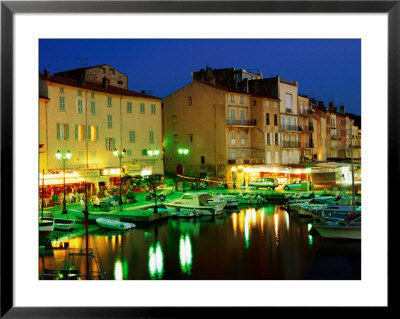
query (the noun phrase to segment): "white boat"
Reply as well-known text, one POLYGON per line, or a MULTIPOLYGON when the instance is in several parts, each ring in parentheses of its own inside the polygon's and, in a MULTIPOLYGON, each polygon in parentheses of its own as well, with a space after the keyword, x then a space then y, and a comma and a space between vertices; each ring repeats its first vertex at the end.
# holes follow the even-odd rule
POLYGON ((345 220, 338 222, 327 221, 320 223, 314 223, 312 228, 316 229, 321 236, 327 238, 350 239, 354 239, 361 240, 361 214, 355 218, 351 220, 345 220))
POLYGON ((57 230, 68 231, 73 229, 74 228, 75 220, 73 219, 67 219, 59 218, 55 218, 54 221, 54 229, 57 230))
POLYGON ((168 202, 163 203, 166 208, 170 209, 174 209, 179 211, 181 209, 194 209, 198 210, 201 216, 212 216, 219 215, 223 214, 223 209, 226 205, 226 201, 214 202, 210 202, 208 201, 210 197, 208 193, 204 192, 197 193, 193 193, 189 192, 184 194, 181 198, 168 202))
POLYGON ((183 210, 176 212, 171 216, 174 218, 195 218, 200 216, 200 212, 196 209, 192 209, 194 210, 183 210))
POLYGON ((125 230, 135 228, 136 226, 134 223, 122 222, 118 220, 109 218, 98 218, 97 220, 96 218, 96 223, 103 228, 118 230, 116 229, 125 230))
POLYGON ((42 236, 50 236, 52 232, 54 229, 54 219, 49 217, 42 217, 40 218, 39 219, 39 235, 42 236))
POLYGON ((224 195, 218 194, 220 195, 215 195, 211 196, 208 200, 209 203, 212 203, 220 201, 226 201, 226 203, 224 209, 233 209, 237 208, 240 204, 239 200, 234 196, 232 195, 224 195))
POLYGON ((340 220, 348 218, 350 216, 357 214, 361 214, 361 206, 359 206, 355 207, 355 213, 353 210, 353 206, 351 205, 326 205, 326 206, 312 210, 311 211, 312 216, 315 220, 322 219, 320 218, 327 220, 336 220, 340 221, 340 220))

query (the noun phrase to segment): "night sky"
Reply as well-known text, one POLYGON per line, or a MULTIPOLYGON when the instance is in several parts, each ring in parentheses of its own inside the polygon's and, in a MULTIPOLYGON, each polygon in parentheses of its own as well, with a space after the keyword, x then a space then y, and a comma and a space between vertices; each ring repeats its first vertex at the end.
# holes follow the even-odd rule
POLYGON ((336 106, 344 104, 346 112, 361 115, 361 40, 300 40, 260 40, 256 39, 198 40, 163 39, 157 40, 148 39, 140 40, 65 40, 39 40, 39 63, 40 73, 49 68, 51 74, 62 71, 81 67, 108 64, 128 76, 129 89, 136 91, 145 90, 156 96, 163 98, 191 82, 192 78, 190 73, 207 67, 245 69, 254 73, 262 72, 264 78, 278 75, 286 79, 299 81, 299 93, 308 95, 322 101, 327 105, 332 100, 336 106))

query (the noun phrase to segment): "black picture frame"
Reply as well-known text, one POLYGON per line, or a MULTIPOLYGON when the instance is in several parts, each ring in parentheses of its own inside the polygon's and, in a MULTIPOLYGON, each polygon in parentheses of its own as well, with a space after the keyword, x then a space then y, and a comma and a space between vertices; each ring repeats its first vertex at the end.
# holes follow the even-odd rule
MULTIPOLYGON (((13 99, 13 16, 17 13, 120 13, 133 12, 144 13, 148 12, 169 13, 235 13, 254 13, 258 12, 275 13, 388 13, 388 123, 388 182, 388 210, 397 213, 393 200, 397 195, 396 181, 399 180, 399 139, 400 71, 400 1, 280 1, 273 1, 94 1, 1 1, 1 170, 0 200, 1 228, 0 248, 1 254, 1 317, 10 318, 125 318, 137 317, 166 318, 190 317, 202 315, 209 316, 211 311, 213 316, 231 316, 240 314, 243 309, 227 308, 221 307, 212 309, 204 307, 194 309, 185 307, 154 307, 150 308, 140 307, 135 308, 125 307, 116 308, 112 307, 55 307, 51 308, 41 307, 33 308, 13 306, 13 247, 12 243, 13 233, 13 169, 13 99)), ((245 317, 252 317, 253 311, 260 315, 282 313, 282 309, 276 308, 253 308, 250 314, 246 309, 245 317)), ((310 315, 309 309, 291 307, 285 310, 293 311, 297 316, 310 315)), ((342 314, 342 309, 336 307, 328 310, 325 308, 321 311, 329 311, 329 316, 342 314)), ((391 297, 388 298, 388 306, 379 309, 391 311, 391 297)), ((388 228, 388 246, 390 252, 390 232, 388 228)), ((393 285, 389 279, 388 286, 393 285)), ((392 219, 388 214, 388 219, 392 219)))

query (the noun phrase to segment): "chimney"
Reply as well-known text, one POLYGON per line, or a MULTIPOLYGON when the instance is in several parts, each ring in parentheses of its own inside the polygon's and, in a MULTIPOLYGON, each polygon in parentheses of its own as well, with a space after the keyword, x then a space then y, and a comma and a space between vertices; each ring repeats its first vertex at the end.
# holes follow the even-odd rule
POLYGON ((207 67, 205 76, 205 80, 209 82, 212 78, 213 72, 211 68, 207 67))
POLYGON ((329 111, 334 112, 334 103, 333 102, 329 102, 329 111))
POLYGON ((344 105, 340 105, 340 114, 344 115, 345 113, 345 109, 344 105))
POLYGON ((325 106, 323 101, 318 101, 318 108, 323 109, 325 110, 325 106))
POLYGON ((46 78, 50 78, 50 73, 49 69, 44 69, 44 75, 46 78))

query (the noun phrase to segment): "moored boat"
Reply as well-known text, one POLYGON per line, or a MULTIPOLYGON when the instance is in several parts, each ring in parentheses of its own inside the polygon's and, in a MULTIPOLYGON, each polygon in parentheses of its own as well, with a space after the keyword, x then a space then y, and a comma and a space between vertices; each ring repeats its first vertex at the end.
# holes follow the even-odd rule
POLYGON ((73 229, 75 224, 75 220, 73 219, 67 219, 59 218, 55 218, 54 221, 54 229, 57 230, 68 231, 73 229))
POLYGON ((39 235, 42 236, 50 236, 52 232, 54 229, 54 218, 46 217, 42 217, 40 218, 39 219, 39 235))
POLYGON ((223 209, 226 205, 226 201, 214 202, 210 202, 208 201, 210 197, 208 193, 203 192, 199 193, 185 193, 181 198, 168 202, 163 203, 167 209, 173 209, 177 210, 186 209, 192 210, 194 209, 198 210, 201 216, 212 216, 219 215, 223 214, 223 209))
POLYGON ((136 226, 134 223, 122 222, 118 220, 109 218, 98 218, 97 220, 96 218, 96 223, 103 228, 110 229, 119 230, 117 229, 125 230, 135 228, 136 226))
POLYGON ((312 226, 312 228, 316 229, 321 236, 327 238, 348 239, 352 239, 361 240, 361 215, 360 215, 350 220, 343 220, 339 222, 329 221, 324 221, 319 223, 315 222, 312 226))

